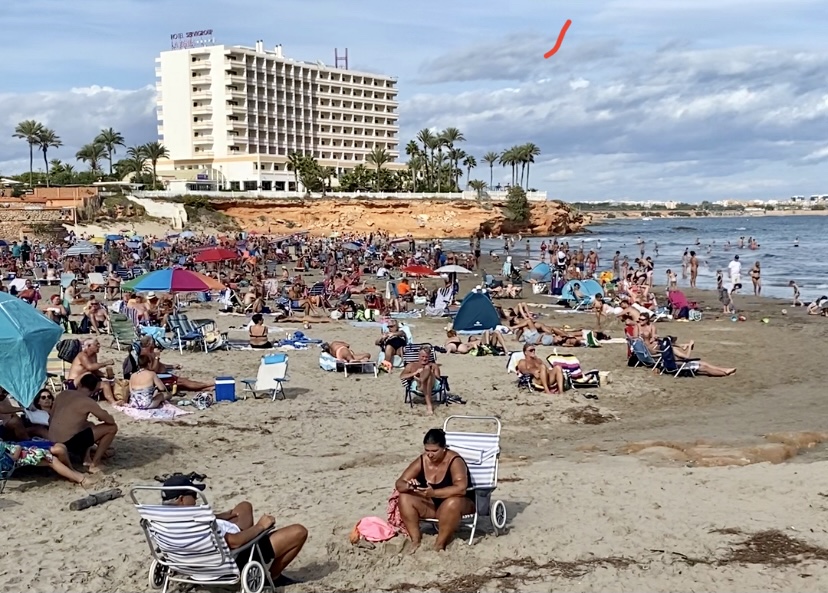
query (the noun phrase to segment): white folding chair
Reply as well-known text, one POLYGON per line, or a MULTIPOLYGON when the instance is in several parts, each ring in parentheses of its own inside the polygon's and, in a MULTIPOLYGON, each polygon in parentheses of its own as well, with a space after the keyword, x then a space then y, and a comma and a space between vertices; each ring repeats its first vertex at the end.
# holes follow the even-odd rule
POLYGON ((285 399, 283 383, 289 380, 287 375, 289 358, 285 353, 276 353, 262 357, 256 379, 245 379, 240 381, 246 387, 242 392, 242 398, 245 400, 248 392, 252 393, 254 397, 260 394, 269 394, 274 402, 281 393, 282 399, 285 399))

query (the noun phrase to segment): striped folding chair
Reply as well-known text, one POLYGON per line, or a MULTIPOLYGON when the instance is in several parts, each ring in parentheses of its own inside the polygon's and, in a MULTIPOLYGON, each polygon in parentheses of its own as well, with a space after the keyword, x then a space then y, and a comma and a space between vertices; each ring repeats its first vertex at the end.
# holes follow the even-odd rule
MULTIPOLYGON (((468 544, 472 544, 480 517, 486 517, 490 520, 495 536, 499 535, 505 528, 507 517, 505 503, 500 500, 492 500, 492 494, 497 487, 500 447, 501 424, 499 418, 483 416, 450 416, 444 422, 443 429, 446 434, 447 448, 457 453, 463 458, 468 468, 470 481, 467 489, 474 492, 475 513, 461 517, 461 526, 472 529, 468 544), (453 428, 460 424, 490 425, 494 432, 461 432, 453 428)), ((426 520, 431 523, 438 523, 438 520, 426 520)))
POLYGON ((242 547, 231 550, 219 532, 215 514, 201 491, 194 488, 166 488, 162 486, 136 486, 130 492, 130 497, 141 518, 140 524, 149 545, 153 559, 149 571, 149 583, 151 588, 167 592, 171 584, 180 583, 215 586, 237 586, 245 593, 260 593, 265 586, 275 589, 258 543, 272 532, 268 530, 242 547), (151 491, 160 498, 161 491, 170 489, 180 490, 185 489, 192 490, 198 502, 195 506, 174 506, 159 504, 144 504, 138 501, 139 494, 151 491))
MULTIPOLYGON (((403 368, 409 364, 418 361, 420 349, 426 347, 430 350, 430 357, 429 362, 436 363, 436 355, 433 346, 428 343, 413 344, 409 343, 403 348, 403 368)), ((442 376, 435 385, 431 400, 435 403, 449 404, 449 386, 447 377, 442 376)), ((414 397, 424 397, 423 393, 417 390, 412 379, 400 379, 405 391, 404 403, 408 403, 412 408, 414 404, 414 397)))

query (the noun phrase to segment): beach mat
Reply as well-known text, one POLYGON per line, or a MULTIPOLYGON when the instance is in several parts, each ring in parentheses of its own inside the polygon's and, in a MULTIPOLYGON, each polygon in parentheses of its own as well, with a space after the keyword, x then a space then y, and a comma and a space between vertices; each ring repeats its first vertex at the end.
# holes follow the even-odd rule
POLYGON ((165 402, 163 406, 157 409, 143 410, 138 409, 127 406, 123 406, 115 407, 115 409, 125 414, 134 420, 172 420, 180 416, 185 415, 192 414, 192 411, 183 409, 169 403, 165 402))

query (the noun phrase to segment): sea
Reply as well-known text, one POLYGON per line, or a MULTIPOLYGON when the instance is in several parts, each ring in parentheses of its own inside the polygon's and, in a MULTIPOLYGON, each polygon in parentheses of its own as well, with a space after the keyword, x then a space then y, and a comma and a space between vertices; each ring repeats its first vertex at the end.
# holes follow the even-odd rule
MULTIPOLYGON (((600 269, 610 269, 615 250, 627 256, 631 264, 639 255, 637 241, 640 236, 645 242, 645 256, 651 256, 655 263, 655 281, 657 285, 666 285, 666 270, 671 269, 678 275, 680 288, 689 286, 689 280, 681 278, 681 258, 685 249, 695 250, 700 263, 698 288, 713 290, 716 286, 716 270, 721 269, 727 279, 727 264, 738 254, 742 263, 743 294, 752 294, 753 290, 748 271, 757 260, 762 266, 762 296, 791 299, 793 294, 788 282, 794 279, 800 288, 803 301, 810 301, 828 293, 828 216, 769 216, 684 218, 622 219, 609 220, 587 228, 588 232, 566 237, 572 247, 597 250, 601 263, 600 269), (752 236, 758 243, 758 249, 750 250, 746 244, 752 236), (740 237, 744 237, 745 248, 738 247, 740 237)), ((513 250, 516 261, 539 259, 543 237, 533 237, 529 239, 531 254, 526 258, 526 237, 513 250)), ((481 241, 483 255, 493 251, 502 256, 504 252, 504 241, 501 237, 481 241)), ((460 251, 469 251, 469 240, 443 240, 444 248, 460 251)))

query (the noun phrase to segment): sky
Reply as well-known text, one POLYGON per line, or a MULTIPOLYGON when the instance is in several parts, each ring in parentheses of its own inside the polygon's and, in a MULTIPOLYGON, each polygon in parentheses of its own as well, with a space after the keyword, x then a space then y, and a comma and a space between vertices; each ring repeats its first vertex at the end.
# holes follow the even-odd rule
MULTIPOLYGON (((56 131, 65 145, 48 156, 67 161, 102 128, 112 127, 125 135, 128 146, 156 140, 154 58, 169 47, 171 33, 212 28, 219 43, 250 46, 262 38, 268 48, 282 43, 286 57, 334 64, 334 48, 348 48, 350 68, 398 76, 401 149, 422 128, 458 127, 467 139, 461 148, 476 156, 532 141, 542 150, 530 172, 530 186, 562 200, 675 200, 774 199, 828 193, 828 59, 826 0, 512 0, 508 2, 446 1, 285 0, 4 0, 0 5, 0 174, 8 175, 28 170, 28 146, 12 136, 16 123, 35 118, 56 131), (558 53, 545 60, 567 18, 573 21, 558 53)), ((493 184, 509 181, 509 171, 496 166, 493 184)), ((489 182, 490 172, 481 164, 471 176, 489 182)))

